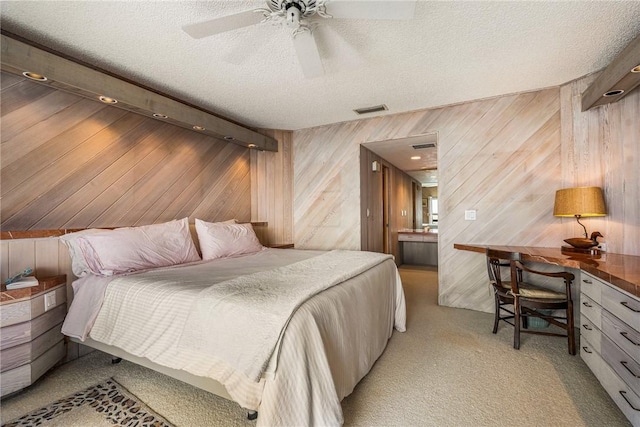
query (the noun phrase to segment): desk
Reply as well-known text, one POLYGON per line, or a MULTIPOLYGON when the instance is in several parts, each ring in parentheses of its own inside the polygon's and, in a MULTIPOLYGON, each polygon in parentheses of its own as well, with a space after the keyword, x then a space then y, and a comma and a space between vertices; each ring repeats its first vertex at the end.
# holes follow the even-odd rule
MULTIPOLYGON (((599 255, 565 254, 558 248, 551 248, 489 245, 493 249, 522 253, 522 260, 550 264, 582 270, 576 281, 580 288, 579 313, 581 320, 575 324, 580 325, 580 355, 612 399, 634 426, 640 426, 640 379, 637 374, 640 370, 640 277, 640 256, 636 256, 606 253, 599 255), (625 290, 626 294, 618 290, 625 290)), ((484 254, 486 246, 455 244, 453 248, 476 252, 484 254)))
POLYGON ((456 249, 476 252, 484 254, 486 247, 499 250, 514 252, 520 252, 524 261, 538 262, 583 270, 635 296, 640 298, 640 256, 605 253, 598 255, 576 254, 565 254, 561 252, 560 248, 517 246, 483 245, 453 244, 456 249))

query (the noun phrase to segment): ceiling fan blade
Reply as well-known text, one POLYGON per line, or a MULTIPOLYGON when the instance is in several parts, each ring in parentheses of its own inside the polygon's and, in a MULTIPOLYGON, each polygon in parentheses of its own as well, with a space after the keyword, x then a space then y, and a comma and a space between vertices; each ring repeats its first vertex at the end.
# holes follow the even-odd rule
POLYGON ((187 34, 196 39, 198 39, 217 34, 245 27, 260 23, 265 18, 261 12, 252 10, 248 10, 240 13, 225 16, 198 23, 184 26, 182 28, 187 34))
POLYGON ((326 13, 330 15, 334 18, 343 19, 367 19, 406 20, 414 18, 416 1, 402 0, 373 0, 369 1, 355 0, 332 0, 326 2, 326 13))
POLYGON ((311 31, 304 31, 296 34, 293 38, 293 42, 296 53, 304 75, 307 78, 313 78, 324 74, 324 70, 322 64, 315 40, 311 31))

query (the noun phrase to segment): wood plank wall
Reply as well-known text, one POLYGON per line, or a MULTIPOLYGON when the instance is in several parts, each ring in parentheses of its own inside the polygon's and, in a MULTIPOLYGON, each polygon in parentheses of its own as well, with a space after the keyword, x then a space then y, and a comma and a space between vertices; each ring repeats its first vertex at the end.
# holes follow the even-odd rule
MULTIPOLYGON (((607 217, 582 219, 589 233, 595 230, 600 231, 605 237, 599 241, 606 241, 608 251, 632 255, 640 255, 640 90, 636 90, 618 102, 604 105, 581 113, 581 95, 598 75, 594 75, 568 83, 561 87, 562 128, 562 183, 564 187, 585 186, 603 186, 608 213, 607 217)), ((580 236, 584 230, 573 219, 564 219, 562 235, 580 236)))
POLYGON ((361 231, 351 225, 356 222, 353 213, 359 210, 355 181, 348 173, 359 161, 352 147, 361 143, 410 136, 428 132, 439 132, 438 161, 439 165, 440 239, 440 304, 492 312, 490 293, 485 285, 484 260, 476 255, 451 249, 454 242, 515 244, 541 246, 560 246, 564 237, 580 234, 575 221, 552 217, 555 189, 581 185, 603 185, 609 213, 606 217, 585 219, 588 229, 604 232, 609 251, 640 256, 640 90, 619 102, 584 112, 580 112, 580 94, 596 76, 591 76, 568 83, 559 88, 520 94, 428 110, 294 131, 295 197, 294 210, 296 241, 299 247, 334 247, 353 248, 354 235, 361 231), (330 164, 314 169, 307 176, 299 168, 306 169, 315 157, 330 164), (477 209, 478 220, 474 222, 463 221, 464 209, 477 209), (337 182, 346 187, 340 192, 337 182))
POLYGON ((3 72, 1 76, 1 120, 2 127, 0 157, 2 186, 1 225, 3 230, 16 230, 129 226, 156 223, 189 216, 211 221, 234 218, 249 222, 251 213, 250 150, 154 119, 32 82, 22 77, 3 72))
POLYGON ((278 152, 271 152, 256 150, 251 150, 251 221, 268 221, 267 237, 270 244, 288 243, 294 243, 293 232, 293 207, 292 203, 293 185, 292 133, 288 131, 274 131, 264 130, 263 133, 274 138, 278 141, 278 152))

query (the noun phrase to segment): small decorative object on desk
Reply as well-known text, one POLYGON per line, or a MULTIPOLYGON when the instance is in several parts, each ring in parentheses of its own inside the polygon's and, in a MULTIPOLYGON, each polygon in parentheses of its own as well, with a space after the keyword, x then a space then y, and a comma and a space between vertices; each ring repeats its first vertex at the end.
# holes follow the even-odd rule
POLYGON ((5 282, 7 290, 17 289, 34 286, 38 286, 38 280, 34 277, 29 275, 33 273, 33 268, 26 268, 25 270, 9 278, 5 282))
POLYGON ((32 276, 28 276, 19 279, 10 283, 6 285, 6 289, 9 290, 19 289, 28 287, 37 286, 39 283, 36 277, 32 276))

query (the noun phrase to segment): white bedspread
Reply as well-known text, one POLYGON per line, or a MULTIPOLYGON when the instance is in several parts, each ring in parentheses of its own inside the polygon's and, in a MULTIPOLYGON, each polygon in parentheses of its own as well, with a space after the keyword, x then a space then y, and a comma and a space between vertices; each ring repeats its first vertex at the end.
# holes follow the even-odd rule
MULTIPOLYGON (((402 332, 405 327, 405 313, 404 296, 396 267, 390 258, 343 283, 317 294, 300 306, 291 318, 281 339, 277 368, 273 356, 264 376, 257 382, 240 371, 215 358, 206 359, 188 356, 178 345, 190 309, 208 285, 194 279, 181 268, 149 272, 116 279, 107 287, 104 303, 90 333, 91 339, 115 346, 137 356, 145 357, 158 364, 212 378, 222 383, 233 398, 243 407, 259 411, 258 425, 338 425, 342 423, 341 399, 351 393, 358 382, 371 368, 384 349, 394 327, 402 332), (154 277, 161 280, 133 280, 137 276, 154 277)), ((192 271, 213 275, 219 272, 221 276, 210 279, 213 283, 234 278, 239 270, 251 273, 318 256, 317 252, 279 249, 265 251, 240 259, 206 263, 187 267, 192 271)), ((252 336, 236 338, 241 341, 250 341, 252 336)))
MULTIPOLYGON (((215 357, 257 382, 262 376, 290 317, 300 305, 317 293, 343 282, 379 264, 392 256, 373 252, 334 250, 310 259, 266 271, 238 277, 209 287, 201 291, 189 312, 186 324, 178 345, 181 351, 189 353, 193 357, 210 358, 215 357), (251 338, 247 340, 238 340, 238 336, 251 338)), ((200 280, 207 281, 206 275, 200 280)))

